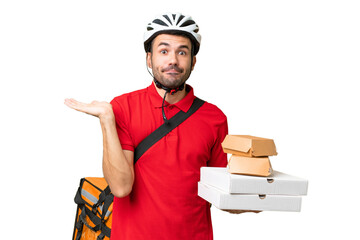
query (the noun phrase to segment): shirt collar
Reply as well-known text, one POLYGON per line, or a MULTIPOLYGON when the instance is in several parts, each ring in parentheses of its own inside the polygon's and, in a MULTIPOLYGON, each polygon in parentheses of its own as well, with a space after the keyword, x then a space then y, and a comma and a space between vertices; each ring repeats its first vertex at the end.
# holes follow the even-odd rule
MULTIPOLYGON (((190 85, 186 85, 185 89, 187 92, 186 96, 183 99, 178 102, 174 104, 170 104, 165 101, 165 106, 170 105, 175 106, 184 112, 187 112, 191 106, 195 98, 193 89, 190 85)), ((158 93, 154 84, 152 83, 147 89, 149 94, 150 100, 152 104, 155 108, 161 108, 163 99, 162 98, 158 93)))

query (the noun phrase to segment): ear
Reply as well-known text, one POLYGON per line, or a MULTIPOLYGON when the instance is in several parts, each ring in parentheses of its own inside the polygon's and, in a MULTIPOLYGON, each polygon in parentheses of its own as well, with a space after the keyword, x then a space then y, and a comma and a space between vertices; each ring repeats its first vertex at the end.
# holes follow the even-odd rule
POLYGON ((191 70, 193 70, 196 63, 196 56, 193 56, 192 67, 191 65, 191 70))
POLYGON ((146 54, 146 58, 147 66, 152 69, 151 58, 151 52, 147 52, 146 54))

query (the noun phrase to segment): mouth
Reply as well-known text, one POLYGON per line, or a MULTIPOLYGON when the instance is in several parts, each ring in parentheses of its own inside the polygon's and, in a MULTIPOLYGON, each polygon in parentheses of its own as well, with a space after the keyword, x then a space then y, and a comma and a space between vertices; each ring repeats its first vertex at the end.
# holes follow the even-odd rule
POLYGON ((179 72, 175 70, 170 70, 168 71, 164 71, 164 73, 171 75, 177 75, 181 73, 182 72, 179 72))
POLYGON ((162 70, 162 72, 167 73, 165 74, 176 75, 180 74, 184 71, 182 69, 174 65, 172 66, 170 66, 162 70))

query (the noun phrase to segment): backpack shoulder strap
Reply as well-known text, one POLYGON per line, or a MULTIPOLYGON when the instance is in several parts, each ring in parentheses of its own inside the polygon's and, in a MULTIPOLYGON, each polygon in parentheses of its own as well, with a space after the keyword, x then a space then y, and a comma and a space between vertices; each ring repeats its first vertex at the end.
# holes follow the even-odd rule
POLYGON ((196 97, 193 102, 189 110, 186 112, 181 111, 174 116, 165 123, 163 124, 153 132, 141 142, 140 143, 136 148, 134 152, 134 165, 140 157, 153 145, 182 123, 183 122, 201 107, 201 106, 206 102, 196 97))

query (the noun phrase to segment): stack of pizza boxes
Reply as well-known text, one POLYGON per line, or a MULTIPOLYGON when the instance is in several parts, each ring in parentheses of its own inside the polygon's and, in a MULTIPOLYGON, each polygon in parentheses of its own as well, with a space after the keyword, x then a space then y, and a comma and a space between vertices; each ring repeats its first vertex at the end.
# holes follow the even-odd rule
POLYGON ((201 168, 200 182, 198 184, 198 195, 211 203, 220 209, 265 211, 300 211, 302 196, 307 194, 308 181, 304 179, 273 170, 270 163, 269 156, 277 155, 275 144, 272 139, 263 138, 246 135, 227 135, 223 142, 222 146, 225 153, 231 154, 227 168, 205 167, 201 168))

